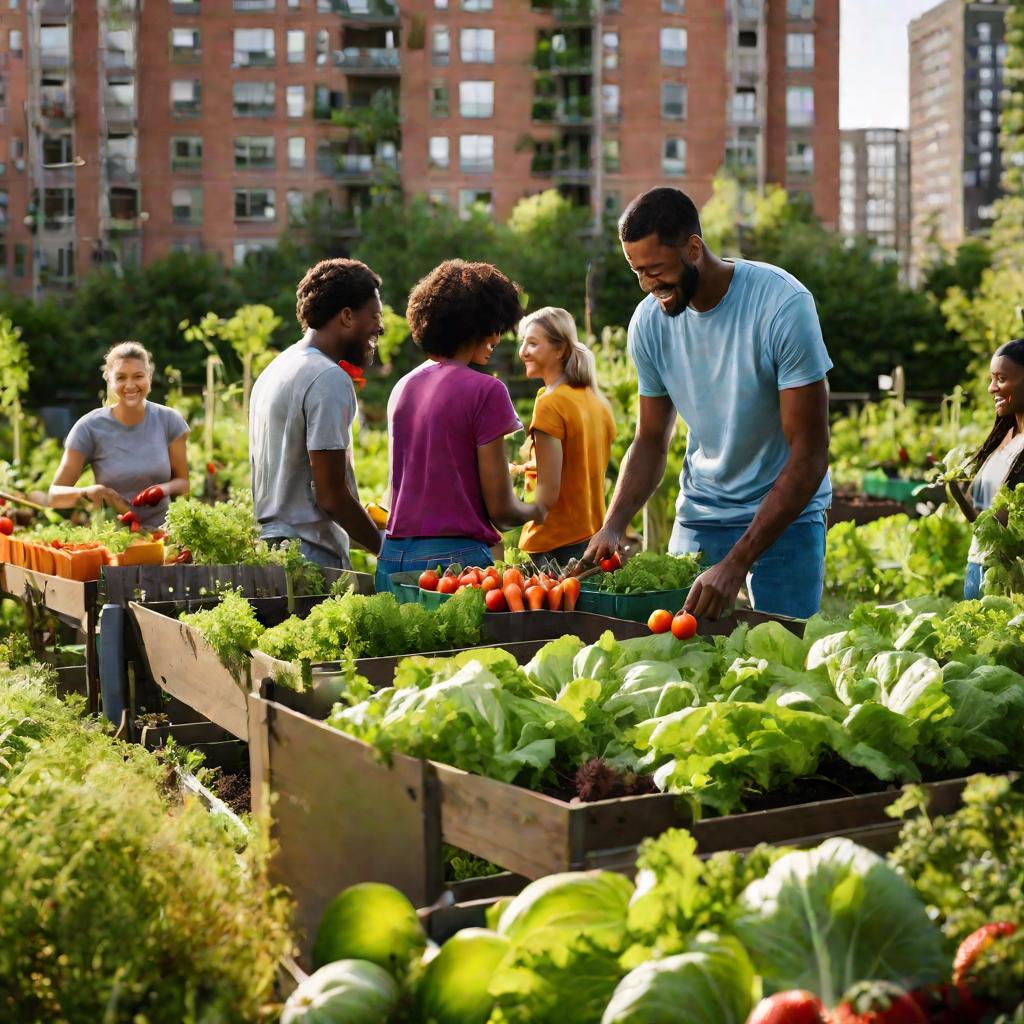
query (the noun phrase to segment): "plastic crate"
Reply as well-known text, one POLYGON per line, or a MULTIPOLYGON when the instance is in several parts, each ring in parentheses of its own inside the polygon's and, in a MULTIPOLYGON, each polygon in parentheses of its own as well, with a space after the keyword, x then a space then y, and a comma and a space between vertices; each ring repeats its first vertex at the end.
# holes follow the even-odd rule
POLYGON ((584 583, 576 606, 577 610, 638 622, 646 622, 653 612, 662 609, 674 613, 681 609, 689 592, 689 588, 646 592, 635 594, 617 594, 599 590, 584 583))
POLYGON ((390 579, 392 592, 399 603, 421 603, 431 609, 436 609, 440 604, 449 599, 452 595, 423 590, 418 586, 418 580, 422 570, 411 572, 403 572, 391 574, 390 579))
POLYGON ((862 479, 862 488, 864 493, 873 497, 887 498, 903 503, 912 502, 919 487, 926 486, 926 481, 918 479, 889 478, 884 472, 873 470, 864 473, 862 479))

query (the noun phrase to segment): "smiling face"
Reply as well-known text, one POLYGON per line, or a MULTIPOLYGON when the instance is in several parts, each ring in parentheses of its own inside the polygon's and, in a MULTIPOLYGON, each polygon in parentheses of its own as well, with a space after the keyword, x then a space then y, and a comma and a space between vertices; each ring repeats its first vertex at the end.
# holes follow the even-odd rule
POLYGON ((543 379, 549 375, 561 373, 565 364, 562 347, 553 343, 544 332, 535 325, 530 325, 527 330, 519 349, 519 357, 524 365, 527 377, 533 379, 543 379))
POLYGON ((138 407, 143 403, 151 390, 152 382, 145 363, 141 359, 124 358, 115 360, 108 373, 108 389, 116 398, 119 405, 130 408, 138 407))
POLYGON ((636 274, 642 290, 655 296, 663 313, 673 317, 680 315, 688 306, 696 294, 700 283, 700 265, 703 249, 700 237, 692 234, 683 247, 662 244, 655 233, 634 242, 622 242, 622 249, 631 269, 636 274))
POLYGON ((382 306, 378 292, 375 290, 373 297, 360 308, 355 310, 346 307, 338 314, 339 332, 345 351, 344 359, 359 367, 366 368, 372 363, 376 347, 377 338, 383 333, 382 306))
POLYGON ((497 332, 483 338, 476 344, 470 357, 470 363, 477 365, 487 365, 494 350, 500 342, 500 334, 497 332))
POLYGON ((994 401, 996 415, 1001 417, 1011 415, 1024 416, 1024 366, 1006 356, 995 355, 990 362, 990 382, 988 390, 994 401))

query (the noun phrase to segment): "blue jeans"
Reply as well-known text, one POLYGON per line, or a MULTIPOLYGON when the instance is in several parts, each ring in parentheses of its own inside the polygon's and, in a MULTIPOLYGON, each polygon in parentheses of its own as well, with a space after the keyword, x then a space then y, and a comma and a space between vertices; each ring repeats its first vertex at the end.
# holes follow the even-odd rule
POLYGON ((983 579, 985 571, 985 566, 970 561, 967 563, 964 590, 964 600, 976 600, 980 598, 983 579))
POLYGON ((440 565, 442 569, 455 562, 463 566, 486 566, 494 564, 490 550, 482 541, 464 537, 406 538, 385 538, 377 562, 375 585, 378 593, 391 592, 390 575, 399 572, 420 571, 440 565))
MULTIPOLYGON (((825 512, 810 520, 797 522, 789 526, 772 546, 758 558, 747 577, 747 588, 752 607, 757 611, 797 618, 807 618, 818 612, 823 590, 825 559, 825 512)), ((723 559, 747 529, 744 525, 731 526, 697 525, 688 527, 676 521, 669 546, 672 554, 694 553, 699 549, 703 554, 702 562, 706 569, 723 559)))

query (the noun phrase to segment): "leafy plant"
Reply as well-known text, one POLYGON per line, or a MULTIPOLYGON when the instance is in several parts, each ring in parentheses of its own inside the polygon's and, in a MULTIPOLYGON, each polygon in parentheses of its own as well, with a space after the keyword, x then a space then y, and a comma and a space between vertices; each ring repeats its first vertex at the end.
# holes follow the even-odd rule
POLYGON ((221 592, 219 601, 214 607, 180 615, 181 621, 197 630, 216 652, 223 663, 237 675, 247 668, 251 652, 265 631, 265 627, 258 621, 253 606, 242 594, 241 590, 226 589, 221 592))
POLYGON ((594 578, 593 583, 601 591, 618 594, 636 594, 657 591, 687 589, 702 571, 699 556, 675 556, 644 551, 627 560, 621 568, 609 573, 603 573, 594 578))

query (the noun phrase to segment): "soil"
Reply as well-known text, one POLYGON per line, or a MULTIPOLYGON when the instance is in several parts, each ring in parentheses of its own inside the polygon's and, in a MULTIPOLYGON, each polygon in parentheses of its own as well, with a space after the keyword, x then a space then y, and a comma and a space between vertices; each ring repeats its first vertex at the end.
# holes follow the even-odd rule
POLYGON ((247 766, 240 766, 238 770, 232 773, 220 772, 211 787, 214 794, 221 800, 237 815, 248 814, 251 809, 251 788, 249 771, 247 766))

